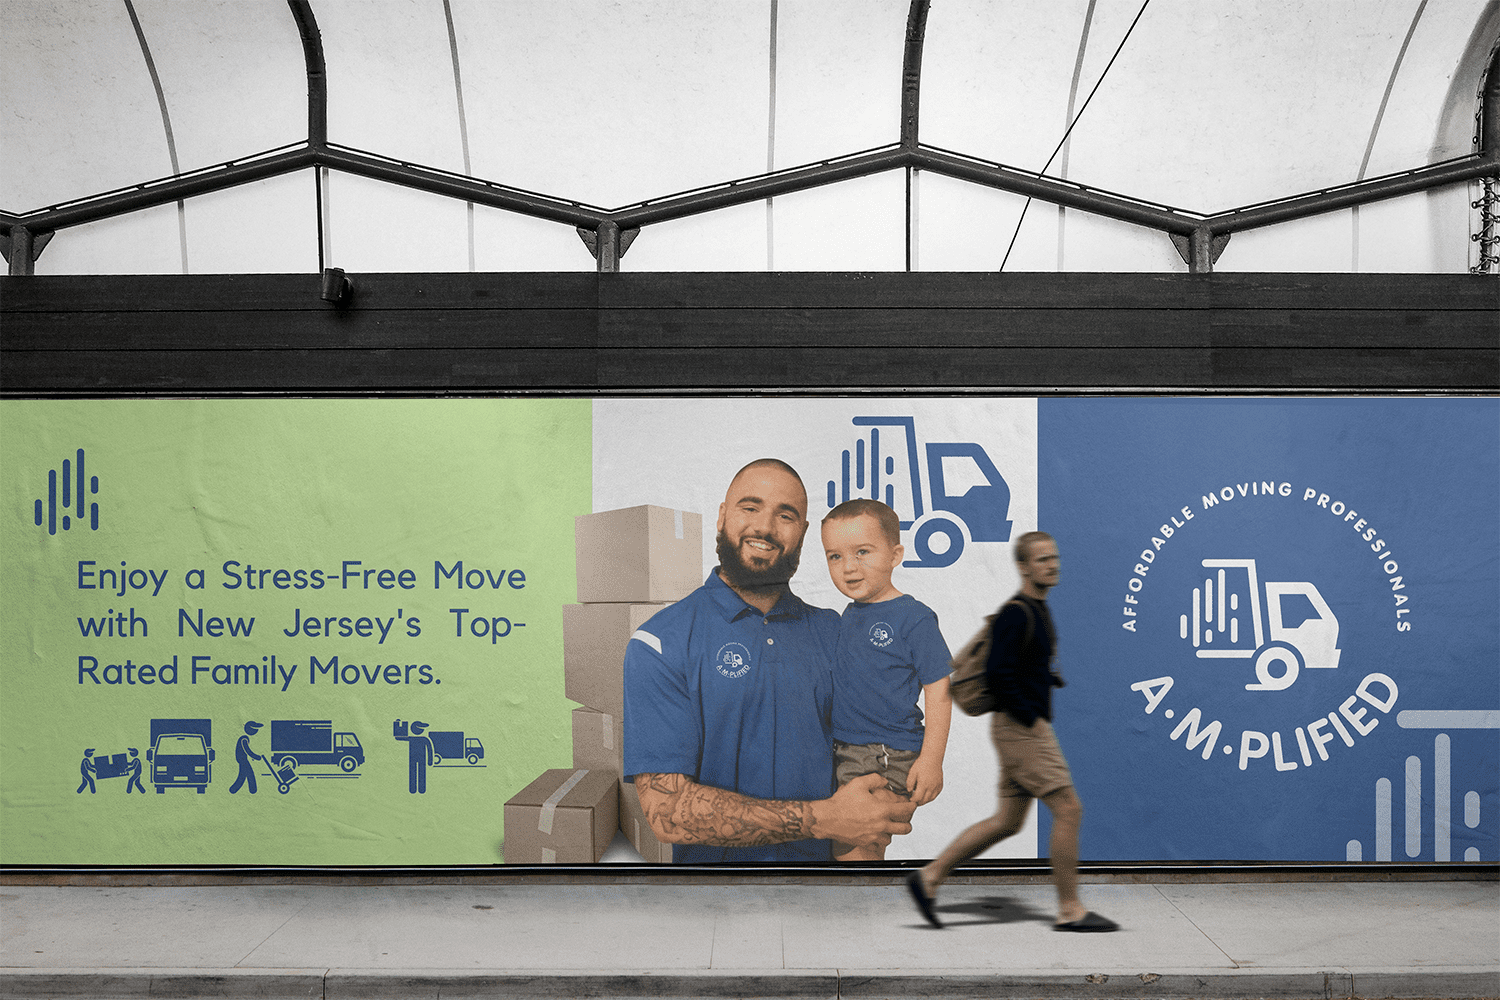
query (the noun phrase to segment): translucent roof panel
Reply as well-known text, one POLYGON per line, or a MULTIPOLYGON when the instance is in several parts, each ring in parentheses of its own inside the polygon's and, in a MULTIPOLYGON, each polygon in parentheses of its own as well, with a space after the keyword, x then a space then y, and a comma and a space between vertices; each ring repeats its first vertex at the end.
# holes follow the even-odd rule
POLYGON ((1210 213, 1315 190, 1468 153, 1435 129, 1451 96, 1473 111, 1474 93, 1450 95, 1456 71, 1486 6, 1485 0, 1413 0, 1406 2, 1269 0, 1232 4, 1182 0, 1127 0, 1003 6, 984 0, 953 0, 931 10, 924 61, 921 139, 927 143, 1183 209, 1210 213))
POLYGON ((8 151, 0 160, 0 208, 29 210, 223 162, 300 141, 307 133, 307 75, 297 27, 284 4, 218 0, 135 0, 130 5, 117 0, 8 0, 0 5, 0 36, 6 39, 6 57, 0 61, 0 144, 8 151))
POLYGON ((790 0, 776 5, 730 0, 612 2, 608 0, 393 2, 386 0, 322 0, 315 5, 329 64, 330 138, 337 143, 590 204, 610 208, 761 172, 896 141, 906 5, 898 0, 790 0))
MULTIPOLYGON (((863 0, 11 0, 0 3, 0 149, 0 233, 17 224, 37 234, 58 230, 36 269, 297 271, 327 265, 379 270, 590 269, 595 263, 574 227, 642 228, 624 269, 1181 270, 1185 265, 1166 232, 1185 233, 1214 216, 1232 236, 1219 268, 1455 270, 1474 265, 1480 189, 1465 177, 1394 200, 1272 226, 1270 215, 1243 226, 1244 209, 1473 156, 1481 86, 1500 38, 1500 3, 1490 0, 863 0), (310 95, 326 90, 326 138, 310 126, 310 95), (907 86, 919 93, 915 133, 902 129, 907 86), (1061 183, 1026 199, 1026 171, 1061 183), (1059 209, 1082 185, 1088 197, 1059 209)), ((1500 234, 1478 252, 1500 253, 1500 234)))

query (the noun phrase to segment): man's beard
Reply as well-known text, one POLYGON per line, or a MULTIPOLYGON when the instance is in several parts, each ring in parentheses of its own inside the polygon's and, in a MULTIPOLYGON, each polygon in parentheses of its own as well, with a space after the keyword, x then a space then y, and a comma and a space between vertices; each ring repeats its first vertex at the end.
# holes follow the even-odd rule
POLYGON ((748 590, 765 589, 786 585, 798 569, 801 545, 790 551, 782 549, 770 563, 761 568, 750 567, 741 558, 740 548, 731 542, 721 528, 716 537, 716 548, 722 574, 732 586, 748 590))

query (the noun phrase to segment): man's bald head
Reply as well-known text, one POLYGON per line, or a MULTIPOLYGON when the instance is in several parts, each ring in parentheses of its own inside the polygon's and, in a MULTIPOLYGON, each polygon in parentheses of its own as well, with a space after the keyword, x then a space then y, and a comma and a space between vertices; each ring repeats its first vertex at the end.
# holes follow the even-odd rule
POLYGON ((785 585, 795 572, 807 526, 807 494, 800 476, 789 464, 776 458, 761 458, 747 464, 734 475, 720 508, 716 539, 721 572, 732 586, 755 588, 785 585))

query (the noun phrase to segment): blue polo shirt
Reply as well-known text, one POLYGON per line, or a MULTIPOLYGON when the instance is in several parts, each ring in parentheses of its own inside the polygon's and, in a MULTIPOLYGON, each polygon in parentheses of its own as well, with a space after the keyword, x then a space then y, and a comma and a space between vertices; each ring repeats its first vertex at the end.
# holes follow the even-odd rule
MULTIPOLYGON (((624 663, 624 763, 627 781, 641 773, 681 773, 704 785, 765 799, 816 800, 827 798, 835 789, 830 724, 833 656, 839 627, 838 613, 809 606, 788 591, 767 615, 749 606, 713 572, 703 586, 650 618, 628 641, 624 663)), ((674 844, 674 862, 832 861, 830 841, 811 839, 746 848, 674 844)))
POLYGON ((916 704, 922 687, 946 677, 951 669, 951 653, 940 631, 935 613, 908 594, 877 603, 851 602, 843 613, 836 659, 833 738, 850 744, 883 744, 898 750, 921 751, 924 737, 923 714, 916 704))

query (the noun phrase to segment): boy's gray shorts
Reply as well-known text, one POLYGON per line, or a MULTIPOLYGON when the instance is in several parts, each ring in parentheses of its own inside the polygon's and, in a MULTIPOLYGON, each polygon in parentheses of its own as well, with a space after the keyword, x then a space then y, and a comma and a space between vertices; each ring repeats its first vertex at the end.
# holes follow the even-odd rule
POLYGON ((919 751, 908 751, 892 748, 882 744, 849 744, 834 739, 837 784, 841 787, 855 778, 866 774, 877 773, 885 778, 889 789, 896 794, 909 797, 907 782, 909 771, 919 755, 919 751))

